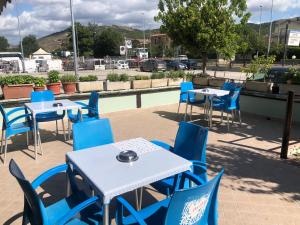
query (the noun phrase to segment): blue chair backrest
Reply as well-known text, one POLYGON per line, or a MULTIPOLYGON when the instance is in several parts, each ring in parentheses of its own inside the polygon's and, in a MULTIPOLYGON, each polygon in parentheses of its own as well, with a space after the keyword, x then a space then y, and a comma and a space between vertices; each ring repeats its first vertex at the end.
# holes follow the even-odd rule
POLYGON ((196 160, 200 161, 204 163, 206 162, 206 148, 208 133, 208 129, 194 124, 185 122, 180 122, 179 127, 176 137, 174 147, 174 153, 188 160, 196 160))
POLYGON ((209 220, 209 215, 213 207, 214 201, 218 200, 217 199, 217 193, 221 178, 224 172, 223 173, 223 169, 216 177, 207 183, 193 188, 188 189, 175 192, 170 202, 165 221, 165 225, 183 224, 204 225, 211 225, 216 224, 209 220))
POLYGON ((55 99, 53 92, 49 90, 45 90, 47 91, 33 92, 31 94, 31 102, 35 102, 50 101, 54 101, 55 99))
POLYGON ((181 86, 180 101, 183 102, 187 101, 188 93, 188 91, 193 90, 194 90, 193 83, 191 82, 182 82, 180 86, 181 86))
POLYGON ((9 121, 6 113, 2 105, 0 103, 0 111, 3 118, 2 130, 3 129, 4 131, 7 127, 7 122, 9 121))
POLYGON ((90 96, 88 105, 90 109, 89 108, 88 115, 89 117, 93 117, 97 116, 97 118, 99 114, 98 107, 99 93, 94 91, 95 92, 92 92, 90 96))
POLYGON ((236 88, 234 92, 229 95, 226 102, 226 108, 233 108, 238 109, 240 108, 239 103, 241 88, 236 88))
POLYGON ((221 88, 222 90, 233 91, 237 88, 237 85, 235 83, 231 82, 225 82, 221 88))
POLYGON ((36 192, 29 181, 27 180, 18 166, 13 159, 12 161, 11 159, 9 166, 9 170, 12 175, 16 178, 24 194, 24 202, 25 200, 24 207, 24 212, 28 217, 30 224, 39 225, 46 224, 47 218, 45 210, 45 208, 42 202, 39 198, 36 192))
POLYGON ((94 147, 113 143, 114 141, 112 130, 109 119, 97 119, 99 120, 88 121, 77 123, 73 125, 73 150, 75 151, 94 147))

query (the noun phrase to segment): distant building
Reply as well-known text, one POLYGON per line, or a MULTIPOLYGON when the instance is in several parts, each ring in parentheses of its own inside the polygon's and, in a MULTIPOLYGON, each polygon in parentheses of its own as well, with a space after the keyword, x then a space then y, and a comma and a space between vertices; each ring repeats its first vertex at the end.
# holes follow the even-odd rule
POLYGON ((32 59, 46 60, 50 60, 52 59, 52 55, 41 48, 40 49, 33 53, 32 55, 32 59))
POLYGON ((286 34, 288 34, 286 29, 288 23, 288 30, 300 30, 300 17, 296 17, 296 18, 287 19, 275 21, 274 24, 274 31, 272 35, 272 43, 281 44, 285 44, 285 38, 286 34))
POLYGON ((167 34, 155 34, 151 35, 151 46, 155 47, 156 46, 160 46, 160 45, 164 47, 165 48, 171 48, 172 41, 167 34))

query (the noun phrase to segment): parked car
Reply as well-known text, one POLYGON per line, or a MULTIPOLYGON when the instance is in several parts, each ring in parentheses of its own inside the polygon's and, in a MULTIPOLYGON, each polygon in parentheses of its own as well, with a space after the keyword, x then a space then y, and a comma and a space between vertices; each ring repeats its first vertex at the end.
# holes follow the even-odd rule
POLYGON ((292 78, 292 76, 289 70, 289 68, 285 67, 274 67, 270 69, 268 73, 264 76, 264 74, 260 73, 254 75, 254 80, 258 81, 262 81, 266 80, 275 83, 286 83, 287 80, 292 78))
POLYGON ((140 69, 142 72, 146 72, 161 71, 166 71, 167 67, 166 66, 166 62, 161 60, 153 59, 148 59, 150 60, 146 60, 141 64, 140 69))
POLYGON ((116 64, 115 65, 115 69, 129 69, 129 65, 127 61, 123 60, 118 60, 116 64))
POLYGON ((201 63, 196 60, 193 60, 190 59, 186 60, 181 60, 180 62, 186 65, 188 70, 197 70, 201 69, 201 63))
POLYGON ((184 65, 186 64, 179 62, 181 61, 167 60, 166 61, 167 69, 170 70, 184 70, 188 69, 187 66, 188 65, 184 65))

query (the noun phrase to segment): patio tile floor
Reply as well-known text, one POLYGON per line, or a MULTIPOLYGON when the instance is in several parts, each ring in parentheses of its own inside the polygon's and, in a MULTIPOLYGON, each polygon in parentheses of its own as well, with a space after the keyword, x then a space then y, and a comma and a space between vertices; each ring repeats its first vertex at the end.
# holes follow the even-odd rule
MULTIPOLYGON (((228 133, 226 124, 220 125, 218 115, 216 112, 214 127, 210 130, 207 149, 207 160, 209 164, 209 174, 214 176, 221 167, 225 167, 225 174, 222 180, 219 197, 219 225, 249 225, 284 225, 295 225, 300 224, 300 163, 292 160, 283 161, 279 159, 279 155, 283 125, 282 122, 249 115, 243 115, 243 126, 234 125, 228 133)), ((101 117, 110 117, 116 141, 139 137, 143 137, 149 140, 158 139, 172 144, 177 131, 178 121, 176 115, 177 105, 171 105, 152 108, 126 111, 107 114, 101 117)), ((14 158, 21 167, 28 179, 32 180, 42 172, 54 166, 64 163, 66 151, 72 151, 72 141, 64 142, 62 132, 56 137, 54 123, 41 124, 44 155, 36 161, 32 158, 34 154, 32 145, 27 150, 25 136, 19 136, 12 139, 8 146, 9 150, 8 159, 14 158)), ((8 167, 0 164, 0 224, 21 224, 21 215, 23 204, 23 195, 14 178, 9 174, 8 167)), ((54 201, 52 195, 64 196, 65 192, 65 183, 63 177, 57 177, 39 190, 44 196, 46 202, 54 201), (49 192, 46 194, 42 191, 49 192)), ((143 204, 144 206, 163 197, 147 187, 143 204)), ((293 127, 292 142, 299 143, 300 126, 296 125, 293 127)), ((192 118, 199 120, 194 122, 201 125, 206 125, 199 115, 192 118)), ((132 202, 134 194, 129 193, 124 196, 132 202)), ((195 109, 196 113, 202 113, 201 109, 195 109)), ((112 204, 112 216, 114 204, 112 204)))

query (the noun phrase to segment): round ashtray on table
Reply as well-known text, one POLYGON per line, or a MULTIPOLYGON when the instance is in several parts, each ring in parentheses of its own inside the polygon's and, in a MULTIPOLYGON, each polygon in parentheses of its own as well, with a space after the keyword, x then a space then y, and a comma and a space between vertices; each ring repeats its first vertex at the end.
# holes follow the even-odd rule
POLYGON ((130 163, 138 160, 139 157, 138 156, 136 152, 129 150, 125 151, 123 151, 119 153, 120 154, 116 156, 117 160, 124 163, 130 163))
POLYGON ((61 103, 55 103, 54 102, 53 107, 60 107, 64 105, 61 103))

